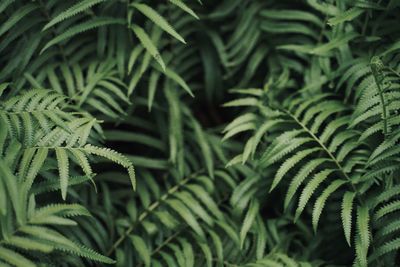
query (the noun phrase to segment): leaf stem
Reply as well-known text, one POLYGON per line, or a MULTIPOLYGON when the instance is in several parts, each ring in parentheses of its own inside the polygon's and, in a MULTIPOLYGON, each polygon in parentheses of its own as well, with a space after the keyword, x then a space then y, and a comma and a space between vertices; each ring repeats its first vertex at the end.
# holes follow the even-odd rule
POLYGON ((343 175, 347 181, 350 186, 352 190, 356 195, 357 199, 361 205, 362 203, 363 205, 363 201, 360 197, 358 191, 353 183, 351 179, 344 170, 343 166, 340 163, 336 158, 315 134, 308 129, 298 118, 286 110, 285 113, 287 114, 307 132, 322 148, 328 155, 337 167, 338 169, 343 175))
POLYGON ((186 178, 181 181, 176 185, 171 188, 158 200, 152 203, 146 210, 141 213, 137 220, 133 222, 130 226, 123 234, 112 246, 108 251, 106 255, 110 256, 113 252, 129 235, 134 229, 137 224, 142 221, 154 210, 165 200, 171 195, 175 193, 181 187, 187 183, 193 178, 197 176, 205 170, 200 170, 194 173, 193 173, 186 178))

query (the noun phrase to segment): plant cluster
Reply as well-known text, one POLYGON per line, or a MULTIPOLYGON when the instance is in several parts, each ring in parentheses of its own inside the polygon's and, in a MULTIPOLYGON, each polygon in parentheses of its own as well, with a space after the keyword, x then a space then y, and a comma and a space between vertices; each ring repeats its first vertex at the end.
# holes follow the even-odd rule
POLYGON ((0 7, 0 266, 106 266, 184 267, 357 266, 399 266, 400 230, 400 25, 400 0, 336 0, 252 0, 198 1, 194 0, 70 0, 2 0, 0 7))

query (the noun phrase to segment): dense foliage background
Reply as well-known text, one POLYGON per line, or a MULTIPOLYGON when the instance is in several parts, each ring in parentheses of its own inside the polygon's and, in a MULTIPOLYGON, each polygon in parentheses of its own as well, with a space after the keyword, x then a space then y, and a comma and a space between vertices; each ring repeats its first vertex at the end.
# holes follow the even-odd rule
POLYGON ((398 266, 400 242, 400 182, 399 178, 400 160, 400 0, 332 0, 252 0, 196 1, 84 0, 80 1, 42 0, 1 0, 0 8, 0 266, 101 266, 109 264, 120 266, 229 266, 398 266))

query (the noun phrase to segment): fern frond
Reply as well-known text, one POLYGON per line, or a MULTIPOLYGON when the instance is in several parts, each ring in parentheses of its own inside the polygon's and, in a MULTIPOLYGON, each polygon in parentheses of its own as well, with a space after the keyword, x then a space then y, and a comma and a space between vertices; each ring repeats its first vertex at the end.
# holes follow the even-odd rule
POLYGON ((88 9, 99 3, 103 2, 105 0, 87 0, 80 2, 72 6, 66 10, 62 12, 55 17, 43 27, 42 31, 44 31, 53 26, 69 18, 78 14, 79 13, 83 12, 88 9))
POLYGON ((352 224, 352 220, 353 202, 356 195, 356 193, 352 192, 346 192, 343 197, 341 208, 341 215, 343 228, 346 240, 350 247, 351 243, 351 238, 352 224))
POLYGON ((253 201, 250 205, 243 222, 240 232, 240 246, 243 247, 246 236, 252 225, 255 220, 257 213, 258 215, 259 209, 259 204, 257 201, 253 201))
POLYGON ((317 230, 318 223, 320 219, 321 214, 323 210, 327 199, 330 195, 344 184, 346 183, 345 181, 341 180, 335 180, 327 187, 326 187, 322 194, 318 197, 314 205, 312 216, 312 221, 314 232, 318 231, 317 230))
POLYGON ((0 2, 0 122, 0 266, 78 266, 114 264, 120 266, 183 266, 187 267, 236 266, 391 266, 396 265, 399 252, 400 171, 400 67, 398 17, 399 1, 297 1, 225 0, 205 5, 198 1, 119 1, 85 0, 71 2, 58 0, 34 2, 5 0, 0 2), (55 203, 60 194, 63 201, 68 197, 68 203, 55 203), (136 182, 135 170, 141 178, 136 182))
POLYGON ((364 10, 360 8, 356 7, 354 7, 349 9, 335 17, 331 18, 328 20, 328 24, 331 26, 335 26, 336 25, 344 22, 351 21, 355 18, 359 16, 364 13, 364 10))
POLYGON ((142 45, 150 54, 160 65, 165 72, 165 68, 166 70, 165 64, 155 45, 145 31, 140 27, 136 25, 132 25, 131 28, 137 37, 140 41, 142 45))
POLYGON ((138 252, 139 255, 143 260, 145 264, 145 266, 150 266, 151 258, 150 252, 145 243, 143 239, 139 236, 135 235, 131 235, 130 238, 131 241, 133 245, 138 252))
POLYGON ((47 244, 36 240, 21 237, 13 236, 5 242, 5 244, 27 250, 39 251, 45 253, 49 253, 53 251, 53 246, 47 244))
POLYGON ((25 5, 21 6, 11 17, 10 16, 6 22, 1 24, 0 31, 0 36, 2 35, 13 27, 22 19, 30 13, 37 9, 38 7, 37 5, 32 3, 32 4, 25 5))
POLYGON ((136 186, 136 182, 135 173, 133 165, 130 160, 126 158, 126 157, 119 153, 110 149, 98 147, 88 144, 84 147, 84 151, 90 154, 98 155, 118 164, 127 169, 131 182, 133 188, 135 191, 136 186))
POLYGON ((286 160, 280 167, 277 172, 272 183, 270 191, 272 191, 286 174, 288 172, 298 163, 312 153, 320 151, 320 149, 318 148, 313 148, 309 149, 303 150, 295 154, 291 157, 286 160))
POLYGON ((182 217, 182 218, 195 232, 197 234, 201 237, 205 239, 205 233, 196 219, 191 213, 189 209, 180 201, 175 199, 171 199, 166 201, 170 208, 174 210, 178 215, 182 217))
POLYGON ((299 202, 297 210, 296 208, 295 220, 297 220, 300 215, 304 209, 308 201, 309 200, 316 189, 332 172, 332 170, 325 170, 315 174, 315 175, 307 184, 303 190, 300 197, 299 202))
POLYGON ((74 36, 83 32, 97 28, 103 26, 117 24, 124 24, 124 21, 120 19, 116 18, 98 17, 82 23, 78 25, 74 26, 73 26, 67 30, 63 33, 57 36, 51 40, 44 46, 40 52, 41 53, 42 53, 51 47, 74 36))
POLYGON ((400 247, 400 239, 398 238, 392 240, 387 242, 383 245, 378 248, 371 256, 372 259, 377 258, 375 257, 383 256, 383 255, 399 249, 400 247))
POLYGON ((60 184, 61 194, 64 201, 66 198, 68 185, 69 175, 69 163, 68 156, 65 150, 64 149, 56 148, 55 150, 58 163, 59 172, 60 180, 60 184))
POLYGON ((35 210, 33 219, 35 217, 44 217, 52 215, 59 215, 67 217, 74 216, 90 216, 90 214, 88 210, 84 207, 78 204, 52 204, 47 206, 39 208, 40 209, 35 210))
POLYGON ((24 184, 26 192, 30 189, 34 181, 34 180, 42 167, 47 157, 48 153, 48 148, 39 148, 41 149, 36 149, 36 153, 31 163, 28 171, 26 177, 24 177, 24 179, 25 183, 24 184))
POLYGON ((20 266, 35 267, 36 265, 35 263, 30 260, 26 258, 22 255, 7 248, 1 247, 0 245, 0 259, 1 259, 6 262, 12 264, 16 266, 20 266))
POLYGON ((183 1, 179 0, 169 0, 170 2, 178 7, 184 11, 189 14, 193 17, 197 19, 200 19, 193 10, 186 5, 183 1))
POLYGON ((185 44, 186 44, 185 40, 178 34, 166 20, 153 9, 149 6, 145 4, 134 3, 130 5, 138 10, 147 17, 155 23, 155 24, 175 38, 185 44))
POLYGON ((358 206, 357 209, 357 235, 359 242, 359 249, 356 249, 358 259, 363 266, 366 266, 367 259, 366 258, 367 256, 370 243, 370 225, 369 227, 370 222, 369 209, 365 206, 358 206))
POLYGON ((289 186, 285 199, 284 204, 285 209, 287 208, 292 198, 297 191, 298 189, 301 185, 314 170, 320 165, 326 162, 328 160, 324 159, 316 159, 309 162, 304 166, 300 169, 300 170, 296 175, 289 186))

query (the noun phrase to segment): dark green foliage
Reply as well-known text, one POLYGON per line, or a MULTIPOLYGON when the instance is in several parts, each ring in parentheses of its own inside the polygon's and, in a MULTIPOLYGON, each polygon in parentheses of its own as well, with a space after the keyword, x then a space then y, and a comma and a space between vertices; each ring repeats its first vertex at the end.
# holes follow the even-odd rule
POLYGON ((229 0, 221 1, 59 0, 43 1, 3 0, 0 6, 0 266, 131 266, 206 267, 321 266, 398 266, 400 243, 400 147, 400 0, 371 1, 308 0, 296 1, 229 0))

